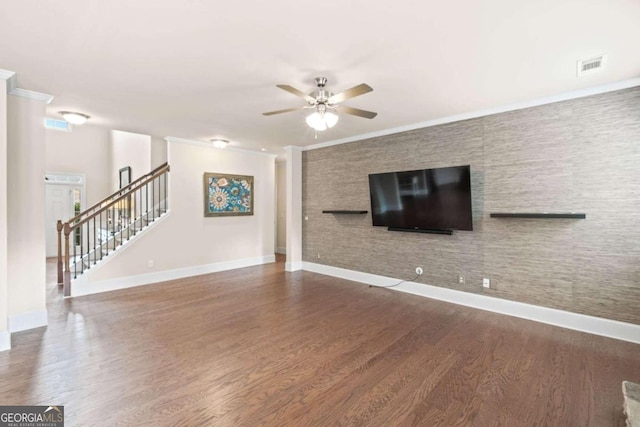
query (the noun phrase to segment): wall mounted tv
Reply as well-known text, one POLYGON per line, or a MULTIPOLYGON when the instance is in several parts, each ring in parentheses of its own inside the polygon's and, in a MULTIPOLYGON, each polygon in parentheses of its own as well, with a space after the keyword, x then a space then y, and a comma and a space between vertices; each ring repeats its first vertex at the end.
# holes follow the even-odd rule
POLYGON ((473 227, 470 170, 470 165, 462 166, 373 174, 369 174, 369 181, 373 226, 384 226, 402 231, 439 230, 466 230, 471 231, 473 227))

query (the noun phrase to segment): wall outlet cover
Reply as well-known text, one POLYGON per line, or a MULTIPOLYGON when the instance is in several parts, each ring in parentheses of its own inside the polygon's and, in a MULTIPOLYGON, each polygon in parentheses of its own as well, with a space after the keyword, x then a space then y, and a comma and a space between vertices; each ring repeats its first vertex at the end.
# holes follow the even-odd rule
POLYGON ((488 278, 483 278, 483 287, 486 288, 490 288, 490 279, 488 278))

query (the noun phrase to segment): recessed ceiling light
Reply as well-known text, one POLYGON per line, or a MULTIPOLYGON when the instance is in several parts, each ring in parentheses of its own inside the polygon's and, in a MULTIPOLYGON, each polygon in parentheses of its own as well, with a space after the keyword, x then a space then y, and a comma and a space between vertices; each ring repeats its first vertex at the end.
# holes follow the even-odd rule
POLYGON ((211 139, 210 142, 212 142, 214 147, 217 148, 222 149, 226 147, 229 143, 229 141, 224 139, 211 139))
POLYGON ((268 150, 265 148, 261 148, 262 153, 263 152, 266 152, 268 150))
POLYGON ((81 125, 85 123, 90 117, 91 116, 81 113, 77 112, 65 111, 60 111, 59 114, 61 114, 66 121, 72 124, 77 125, 81 125))

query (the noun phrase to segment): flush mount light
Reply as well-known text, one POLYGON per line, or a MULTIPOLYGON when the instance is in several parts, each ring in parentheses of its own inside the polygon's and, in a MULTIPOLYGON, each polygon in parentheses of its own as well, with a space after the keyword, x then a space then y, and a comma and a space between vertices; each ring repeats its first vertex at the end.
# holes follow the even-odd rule
POLYGON ((224 139, 211 139, 210 142, 212 142, 214 147, 217 148, 222 149, 226 147, 229 143, 229 141, 224 139))
POLYGON ((85 122, 91 117, 87 115, 82 113, 76 112, 64 111, 60 111, 59 114, 61 114, 66 121, 72 124, 77 125, 81 125, 85 123, 85 122))

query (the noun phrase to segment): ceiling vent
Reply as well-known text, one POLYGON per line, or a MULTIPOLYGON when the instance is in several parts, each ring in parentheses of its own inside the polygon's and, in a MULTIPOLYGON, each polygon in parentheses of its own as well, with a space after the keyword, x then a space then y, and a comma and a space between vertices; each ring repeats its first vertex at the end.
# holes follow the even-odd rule
POLYGON ((596 72, 604 68, 606 61, 606 55, 601 55, 596 57, 591 58, 577 61, 577 75, 578 77, 596 72))
POLYGON ((50 129, 61 131, 71 132, 72 131, 70 123, 64 120, 59 120, 51 118, 45 118, 44 122, 45 128, 50 129))

